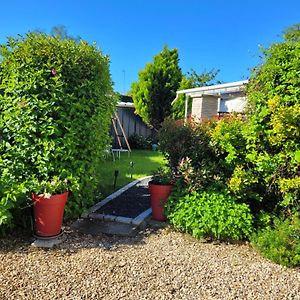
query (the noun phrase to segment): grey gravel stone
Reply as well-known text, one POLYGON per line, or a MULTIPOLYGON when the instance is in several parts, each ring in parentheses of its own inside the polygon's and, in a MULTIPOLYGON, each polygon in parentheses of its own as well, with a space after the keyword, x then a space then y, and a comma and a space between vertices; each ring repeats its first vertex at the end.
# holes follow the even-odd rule
POLYGON ((95 236, 79 234, 66 227, 64 231, 66 240, 54 248, 46 251, 42 249, 30 247, 30 243, 25 239, 4 238, 0 242, 0 299, 135 299, 270 299, 300 299, 300 269, 290 269, 277 265, 262 258, 247 244, 215 244, 199 242, 187 235, 175 231, 166 226, 162 228, 152 226, 134 237, 121 237, 101 235, 95 236))

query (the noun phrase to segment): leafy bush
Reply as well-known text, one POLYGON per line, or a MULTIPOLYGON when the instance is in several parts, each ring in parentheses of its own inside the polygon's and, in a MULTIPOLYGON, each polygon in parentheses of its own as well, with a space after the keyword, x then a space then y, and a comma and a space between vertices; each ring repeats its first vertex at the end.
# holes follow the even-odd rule
POLYGON ((257 250, 265 257, 279 264, 284 265, 288 267, 300 267, 300 220, 296 217, 290 220, 275 219, 273 226, 269 226, 262 230, 261 230, 251 238, 252 243, 257 250))
POLYGON ((136 134, 132 134, 128 139, 129 144, 132 149, 143 149, 147 150, 151 149, 151 138, 145 138, 144 136, 136 134))
POLYGON ((92 204, 99 182, 98 171, 100 158, 110 138, 108 132, 111 115, 115 106, 109 69, 109 61, 97 48, 83 41, 78 42, 68 39, 63 40, 58 37, 53 37, 42 34, 30 33, 24 37, 9 38, 7 43, 1 46, 0 77, 0 191, 0 224, 2 229, 14 223, 12 212, 21 214, 20 209, 25 206, 34 187, 40 183, 50 182, 55 177, 68 180, 71 193, 66 209, 66 216, 77 215, 85 208, 92 204))
POLYGON ((245 138, 243 134, 243 129, 245 125, 245 121, 243 117, 238 115, 231 115, 220 120, 213 129, 211 133, 211 142, 214 148, 217 153, 219 158, 223 158, 226 165, 226 168, 230 168, 232 171, 232 167, 243 161, 245 157, 246 142, 245 138))
POLYGON ((299 125, 300 119, 300 92, 299 88, 300 80, 297 75, 300 71, 300 42, 287 42, 274 45, 264 51, 264 63, 255 70, 247 89, 249 103, 248 114, 243 118, 229 118, 219 121, 211 133, 211 142, 221 163, 224 174, 223 179, 231 192, 240 200, 249 204, 253 213, 257 214, 261 209, 270 212, 279 212, 283 208, 289 216, 292 212, 300 211, 300 178, 299 174, 300 168, 300 129, 299 125))
POLYGON ((184 195, 180 189, 177 189, 168 200, 166 207, 166 215, 172 225, 179 229, 188 232, 197 238, 210 237, 220 239, 232 239, 236 240, 248 237, 252 231, 252 216, 249 207, 245 204, 240 204, 224 190, 218 191, 208 190, 210 191, 194 192, 184 195))
POLYGON ((175 121, 171 119, 166 119, 163 123, 158 135, 159 142, 160 148, 164 155, 167 159, 170 166, 174 171, 178 164, 181 159, 190 156, 190 150, 192 146, 192 132, 191 127, 185 126, 179 121, 175 121))
POLYGON ((300 77, 297 75, 300 71, 300 42, 286 42, 284 43, 274 44, 264 52, 265 56, 265 63, 257 69, 249 84, 247 93, 251 107, 247 129, 245 132, 247 152, 247 163, 254 171, 258 180, 263 183, 264 191, 265 195, 270 195, 269 199, 275 199, 275 204, 279 205, 288 211, 293 210, 300 211, 300 188, 299 172, 300 170, 300 129, 299 125, 300 119, 300 77))
POLYGON ((166 167, 162 167, 157 170, 153 172, 152 177, 150 182, 153 184, 160 185, 167 185, 174 184, 174 177, 170 169, 166 167))
POLYGON ((182 121, 176 121, 168 118, 162 125, 158 135, 160 147, 161 150, 167 159, 171 168, 175 170, 182 159, 188 157, 191 159, 193 166, 199 168, 204 166, 215 158, 214 151, 210 144, 209 130, 216 124, 213 122, 197 123, 192 120, 188 121, 185 125, 182 121))

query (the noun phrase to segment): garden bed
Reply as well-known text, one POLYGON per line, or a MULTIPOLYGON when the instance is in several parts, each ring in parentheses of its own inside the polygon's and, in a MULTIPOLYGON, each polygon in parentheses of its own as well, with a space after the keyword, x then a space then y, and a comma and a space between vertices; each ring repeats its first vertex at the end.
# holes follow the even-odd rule
POLYGON ((149 178, 147 178, 138 183, 134 186, 130 188, 97 210, 96 213, 107 215, 123 216, 124 217, 134 218, 149 208, 150 208, 150 196, 148 188, 148 184, 149 178))

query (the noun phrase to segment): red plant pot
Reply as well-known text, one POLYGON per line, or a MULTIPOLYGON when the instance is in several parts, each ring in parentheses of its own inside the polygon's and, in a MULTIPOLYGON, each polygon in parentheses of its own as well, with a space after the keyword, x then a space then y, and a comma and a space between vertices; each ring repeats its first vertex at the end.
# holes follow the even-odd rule
POLYGON ((51 237, 60 234, 63 218, 65 205, 68 198, 68 191, 62 194, 53 195, 48 198, 34 194, 32 194, 32 200, 34 204, 34 212, 35 230, 35 234, 39 236, 46 237, 51 237))
POLYGON ((159 185, 157 184, 149 183, 149 187, 151 203, 152 213, 152 217, 154 220, 161 221, 165 221, 166 219, 164 212, 164 205, 166 202, 172 191, 173 185, 159 185))

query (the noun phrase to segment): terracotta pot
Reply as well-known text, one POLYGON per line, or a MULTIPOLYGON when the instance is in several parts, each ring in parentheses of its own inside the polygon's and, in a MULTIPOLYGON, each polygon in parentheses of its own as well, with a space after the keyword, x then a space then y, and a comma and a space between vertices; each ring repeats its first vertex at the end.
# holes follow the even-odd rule
POLYGON ((34 212, 35 230, 35 234, 39 236, 46 237, 51 237, 60 234, 63 218, 65 205, 68 198, 68 190, 66 193, 53 195, 48 198, 34 194, 32 194, 32 200, 34 203, 34 212))
POLYGON ((149 185, 150 197, 151 201, 152 215, 153 220, 164 221, 166 220, 166 218, 164 214, 164 205, 166 202, 172 191, 173 185, 162 185, 154 184, 150 182, 149 185))

